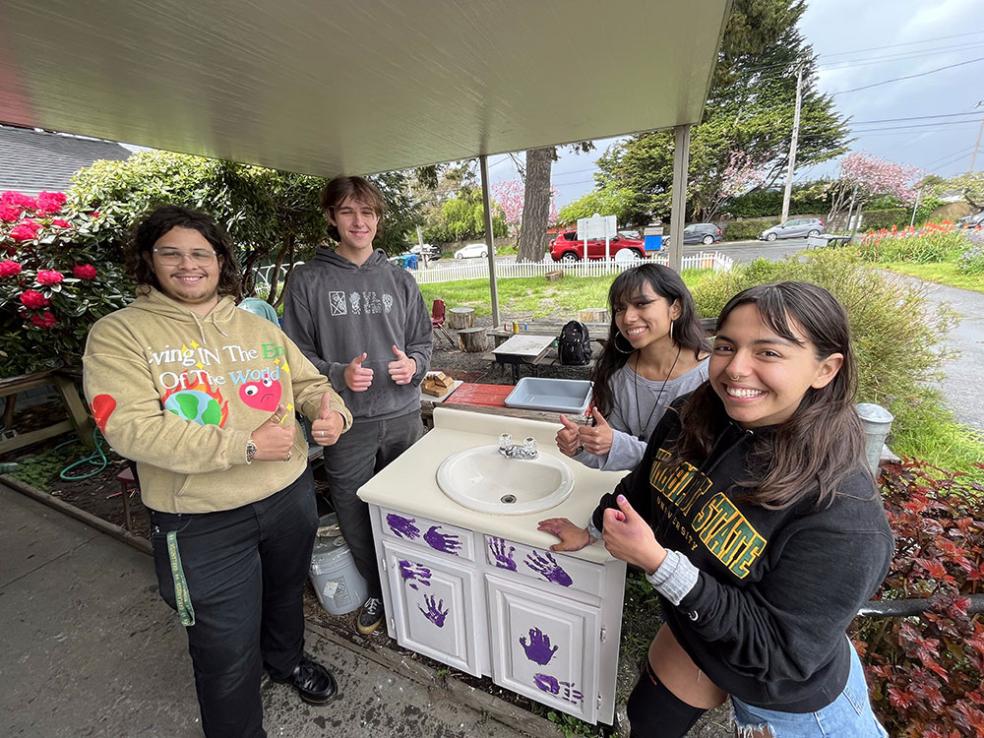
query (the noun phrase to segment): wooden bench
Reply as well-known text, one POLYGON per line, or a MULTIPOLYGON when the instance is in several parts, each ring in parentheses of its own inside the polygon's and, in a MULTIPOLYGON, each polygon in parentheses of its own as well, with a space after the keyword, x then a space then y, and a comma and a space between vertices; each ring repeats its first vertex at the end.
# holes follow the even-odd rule
POLYGON ((94 425, 86 407, 81 398, 72 376, 67 370, 48 370, 41 372, 0 379, 0 397, 7 398, 3 418, 5 426, 5 435, 0 441, 0 455, 67 432, 75 431, 86 448, 93 448, 92 430, 94 425), (67 419, 37 430, 21 434, 15 432, 7 435, 6 431, 11 430, 17 395, 28 390, 52 384, 58 392, 67 411, 67 419))

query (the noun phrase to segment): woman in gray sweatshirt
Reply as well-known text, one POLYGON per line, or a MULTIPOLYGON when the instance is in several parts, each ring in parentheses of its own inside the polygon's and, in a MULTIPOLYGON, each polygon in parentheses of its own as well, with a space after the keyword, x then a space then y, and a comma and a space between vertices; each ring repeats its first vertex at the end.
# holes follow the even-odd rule
POLYGON ((577 425, 562 415, 563 428, 555 438, 561 452, 591 467, 610 471, 634 469, 642 458, 651 433, 673 400, 695 389, 707 380, 707 359, 709 348, 691 295, 679 275, 669 268, 654 264, 645 264, 622 273, 611 284, 608 299, 612 320, 608 339, 593 372, 592 426, 577 425))

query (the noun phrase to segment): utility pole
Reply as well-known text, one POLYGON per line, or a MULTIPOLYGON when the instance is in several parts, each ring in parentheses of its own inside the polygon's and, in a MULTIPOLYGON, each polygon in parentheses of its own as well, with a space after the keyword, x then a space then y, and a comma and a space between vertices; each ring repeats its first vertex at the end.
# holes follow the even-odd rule
MULTIPOLYGON (((982 118, 975 145, 972 155, 969 171, 971 173, 975 172, 976 160, 982 138, 982 134, 984 134, 984 118, 982 118)), ((977 107, 981 107, 984 101, 979 102, 977 107)))
POLYGON ((797 68, 797 77, 795 107, 792 134, 791 138, 781 217, 781 223, 785 223, 788 217, 789 212, 797 146, 802 98, 802 78, 803 68, 801 63, 797 68))

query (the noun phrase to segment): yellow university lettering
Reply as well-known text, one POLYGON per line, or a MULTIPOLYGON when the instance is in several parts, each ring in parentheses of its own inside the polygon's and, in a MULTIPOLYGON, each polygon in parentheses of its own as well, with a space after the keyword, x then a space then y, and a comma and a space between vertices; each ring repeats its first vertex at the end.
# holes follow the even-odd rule
POLYGON ((652 464, 650 474, 650 482, 653 488, 662 494, 668 500, 685 514, 689 514, 697 499, 711 487, 711 480, 704 476, 698 469, 688 462, 682 462, 675 466, 671 466, 667 462, 669 454, 660 449, 657 458, 652 464))
POLYGON ((694 520, 694 529, 700 539, 712 554, 738 578, 746 578, 751 566, 765 547, 766 541, 754 528, 732 502, 722 493, 718 493, 704 505, 694 520))

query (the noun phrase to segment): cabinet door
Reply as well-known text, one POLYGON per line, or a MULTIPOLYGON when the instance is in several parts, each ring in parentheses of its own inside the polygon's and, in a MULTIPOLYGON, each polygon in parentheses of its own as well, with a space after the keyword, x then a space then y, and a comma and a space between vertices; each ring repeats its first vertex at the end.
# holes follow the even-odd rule
POLYGON ((558 596, 555 591, 542 591, 486 573, 492 655, 492 680, 503 687, 591 723, 596 722, 598 705, 597 676, 600 635, 600 609, 558 596))
POLYGON ((483 597, 480 579, 473 566, 430 555, 414 548, 384 540, 383 545, 387 581, 391 595, 390 599, 397 640, 400 645, 475 676, 480 676, 488 660, 483 597))

